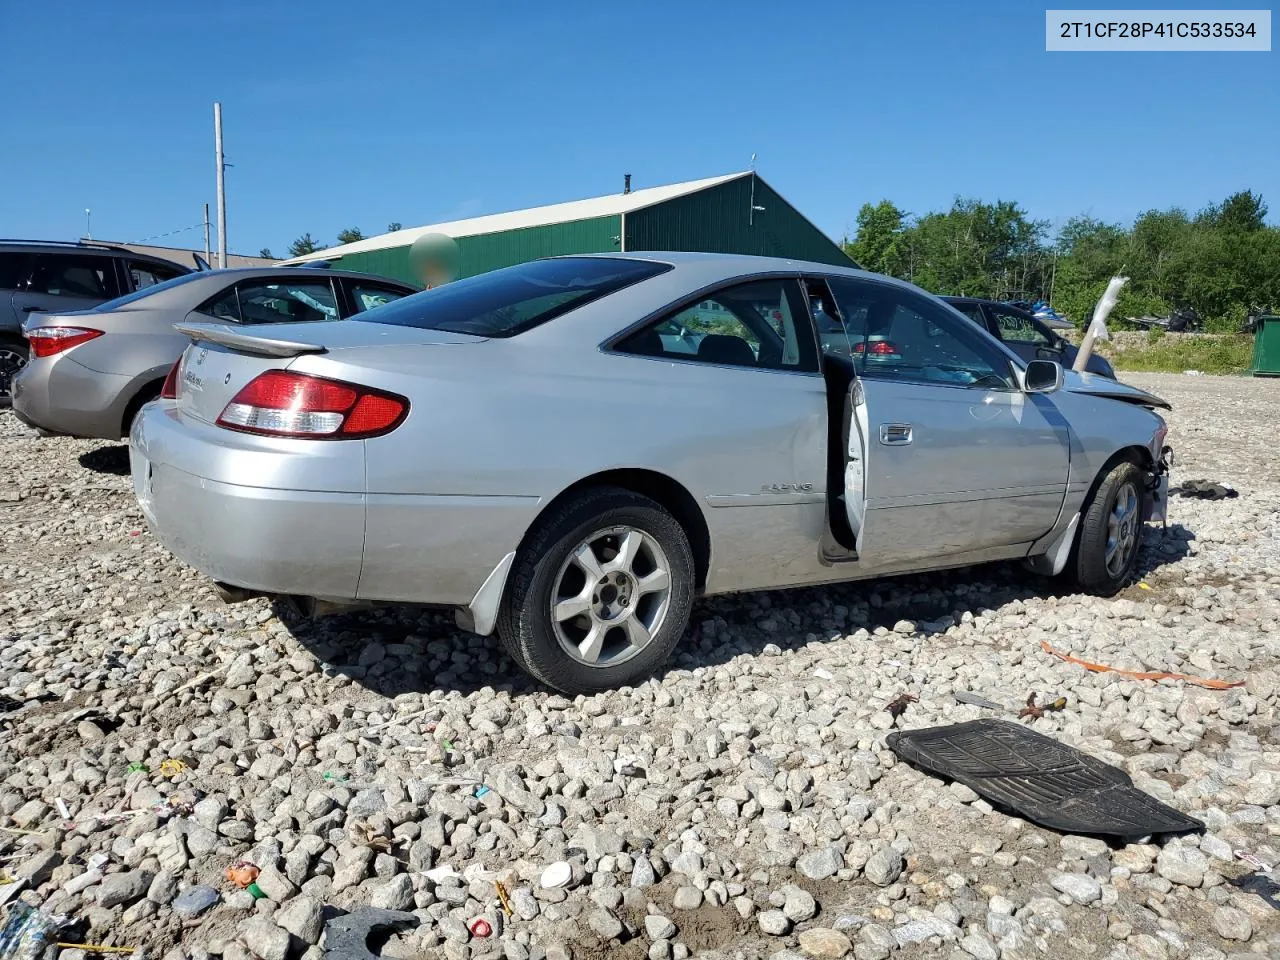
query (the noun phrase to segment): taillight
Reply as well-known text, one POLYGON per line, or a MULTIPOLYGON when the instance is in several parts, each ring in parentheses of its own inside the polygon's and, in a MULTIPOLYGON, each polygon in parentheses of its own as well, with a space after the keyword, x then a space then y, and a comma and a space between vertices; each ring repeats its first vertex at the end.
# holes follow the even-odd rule
POLYGON ((103 331, 93 329, 70 326, 47 326, 30 329, 26 334, 32 354, 39 358, 51 356, 65 351, 103 335, 103 331))
POLYGON ((896 355, 898 352, 896 345, 890 341, 876 341, 869 344, 861 342, 854 345, 853 350, 854 354, 889 355, 896 355))
POLYGON ((389 432, 401 423, 408 412, 409 402, 406 398, 354 384, 282 370, 271 370, 259 375, 236 394, 219 416, 217 424, 229 429, 261 435, 323 439, 349 439, 373 437, 389 432))
POLYGON ((182 361, 181 355, 171 368, 165 379, 160 396, 163 399, 176 399, 179 379, 178 374, 182 361))

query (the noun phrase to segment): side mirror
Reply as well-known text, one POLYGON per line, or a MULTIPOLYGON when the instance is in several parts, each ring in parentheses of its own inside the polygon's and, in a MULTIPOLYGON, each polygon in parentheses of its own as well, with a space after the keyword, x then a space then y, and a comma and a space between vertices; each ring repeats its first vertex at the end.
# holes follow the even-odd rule
POLYGON ((1062 365, 1056 361, 1044 360, 1034 360, 1027 364, 1024 375, 1024 392, 1029 393, 1038 393, 1045 394, 1054 392, 1062 388, 1064 377, 1062 365))

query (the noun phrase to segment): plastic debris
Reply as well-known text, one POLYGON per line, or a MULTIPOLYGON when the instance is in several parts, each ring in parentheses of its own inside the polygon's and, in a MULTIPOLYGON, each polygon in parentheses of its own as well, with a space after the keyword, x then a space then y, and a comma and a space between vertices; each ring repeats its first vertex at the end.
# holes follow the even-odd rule
POLYGON ((553 889, 565 886, 572 879, 572 869, 569 863, 565 861, 557 861, 547 866, 543 871, 540 878, 540 884, 543 889, 553 889))
POLYGON ((1255 855, 1244 850, 1235 850, 1234 855, 1243 862, 1253 867, 1257 871, 1261 873, 1272 873, 1273 867, 1271 864, 1255 855))
POLYGON ((954 691, 954 697, 958 702, 991 710, 1004 710, 1003 706, 995 702, 978 695, 965 691, 954 691))
POLYGON ((63 942, 53 944, 60 948, 75 949, 91 953, 130 954, 137 952, 137 948, 132 946, 116 946, 96 944, 90 944, 63 942))
POLYGON ((488 786, 482 785, 477 787, 474 794, 476 798, 482 798, 492 791, 488 786))
POLYGON ((242 889, 246 889, 257 881, 260 871, 257 866, 248 861, 239 861, 226 868, 225 877, 231 882, 242 889))
POLYGON ((348 914, 329 920, 324 927, 324 957, 328 960, 376 960, 368 945, 373 936, 387 930, 391 932, 415 927, 420 919, 412 913, 371 908, 360 908, 348 914))
POLYGON ((1147 590, 1152 590, 1152 587, 1144 581, 1137 584, 1140 589, 1147 590))
POLYGON ((9 906, 5 923, 0 929, 0 960, 37 960, 52 943, 58 932, 70 925, 70 917, 46 914, 20 900, 9 906))
POLYGON ((479 938, 488 938, 492 933, 492 927, 490 923, 483 918, 477 918, 470 924, 469 929, 472 935, 479 938))
POLYGON ((434 883, 438 884, 447 879, 462 879, 462 875, 456 871, 456 869, 450 865, 443 865, 435 867, 424 872, 423 874, 434 883))
POLYGON ((68 821, 71 820, 71 812, 66 802, 63 798, 59 797, 55 799, 59 812, 63 819, 68 821))
POLYGON ((149 773, 149 767, 144 763, 135 761, 129 764, 126 769, 126 775, 137 773, 149 773))
POLYGON ((344 783, 347 781, 347 777, 327 770, 323 775, 323 779, 327 782, 334 783, 344 783))
POLYGON ((1195 499, 1212 500, 1233 499, 1239 496, 1238 491, 1231 487, 1215 481, 1201 479, 1199 480, 1189 480, 1169 489, 1169 495, 1195 499))
POLYGON ((1114 672, 1133 679, 1152 680, 1178 680, 1208 689, 1222 690, 1245 686, 1245 681, 1230 681, 1202 678, 1184 674, 1160 671, 1133 671, 1090 662, 1056 650, 1045 641, 1041 641, 1042 648, 1045 652, 1066 662, 1075 664, 1093 672, 1114 672))
POLYGON ((157 771, 163 776, 171 778, 175 777, 185 772, 190 768, 183 760, 170 758, 162 761, 157 771))
POLYGON ((244 889, 256 900, 267 898, 265 892, 260 888, 256 882, 254 882, 247 885, 244 889))

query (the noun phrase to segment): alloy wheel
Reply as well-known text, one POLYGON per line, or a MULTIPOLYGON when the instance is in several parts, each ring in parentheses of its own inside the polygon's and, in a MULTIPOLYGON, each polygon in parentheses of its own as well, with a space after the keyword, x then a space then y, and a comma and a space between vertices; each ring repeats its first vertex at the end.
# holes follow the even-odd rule
POLYGON ((648 646, 666 620, 671 598, 671 570, 668 558, 656 539, 643 531, 625 525, 600 530, 586 537, 571 551, 556 575, 551 598, 551 619, 559 646, 574 660, 593 667, 612 666, 626 662, 648 646))
POLYGON ((1125 572, 1137 546, 1139 523, 1139 500, 1136 489, 1132 483, 1125 483, 1117 492, 1114 504, 1109 516, 1105 557, 1107 571, 1113 577, 1118 577, 1125 572))

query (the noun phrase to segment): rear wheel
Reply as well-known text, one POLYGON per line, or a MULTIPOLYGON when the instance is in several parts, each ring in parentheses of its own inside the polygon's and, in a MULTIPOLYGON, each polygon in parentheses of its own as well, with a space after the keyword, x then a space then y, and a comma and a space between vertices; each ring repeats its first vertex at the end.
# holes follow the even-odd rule
POLYGON ((562 506, 538 525, 516 558, 498 621, 498 634, 517 663, 539 681, 568 694, 587 694, 639 682, 665 662, 687 626, 694 591, 695 567, 688 539, 681 525, 655 501, 623 489, 601 488, 587 491, 562 506))
POLYGON ((1143 528, 1142 513, 1142 473, 1135 464, 1126 461, 1115 465, 1097 487, 1082 516, 1080 532, 1069 568, 1076 582, 1086 591, 1103 596, 1113 595, 1128 583, 1136 569, 1143 528))
POLYGON ((0 337, 0 407, 7 406, 11 403, 11 381, 27 363, 29 358, 29 348, 25 341, 0 337))
POLYGON ((163 386, 163 380, 145 386, 130 403, 124 415, 121 430, 123 439, 127 441, 131 433, 134 421, 144 405, 160 396, 163 386))

